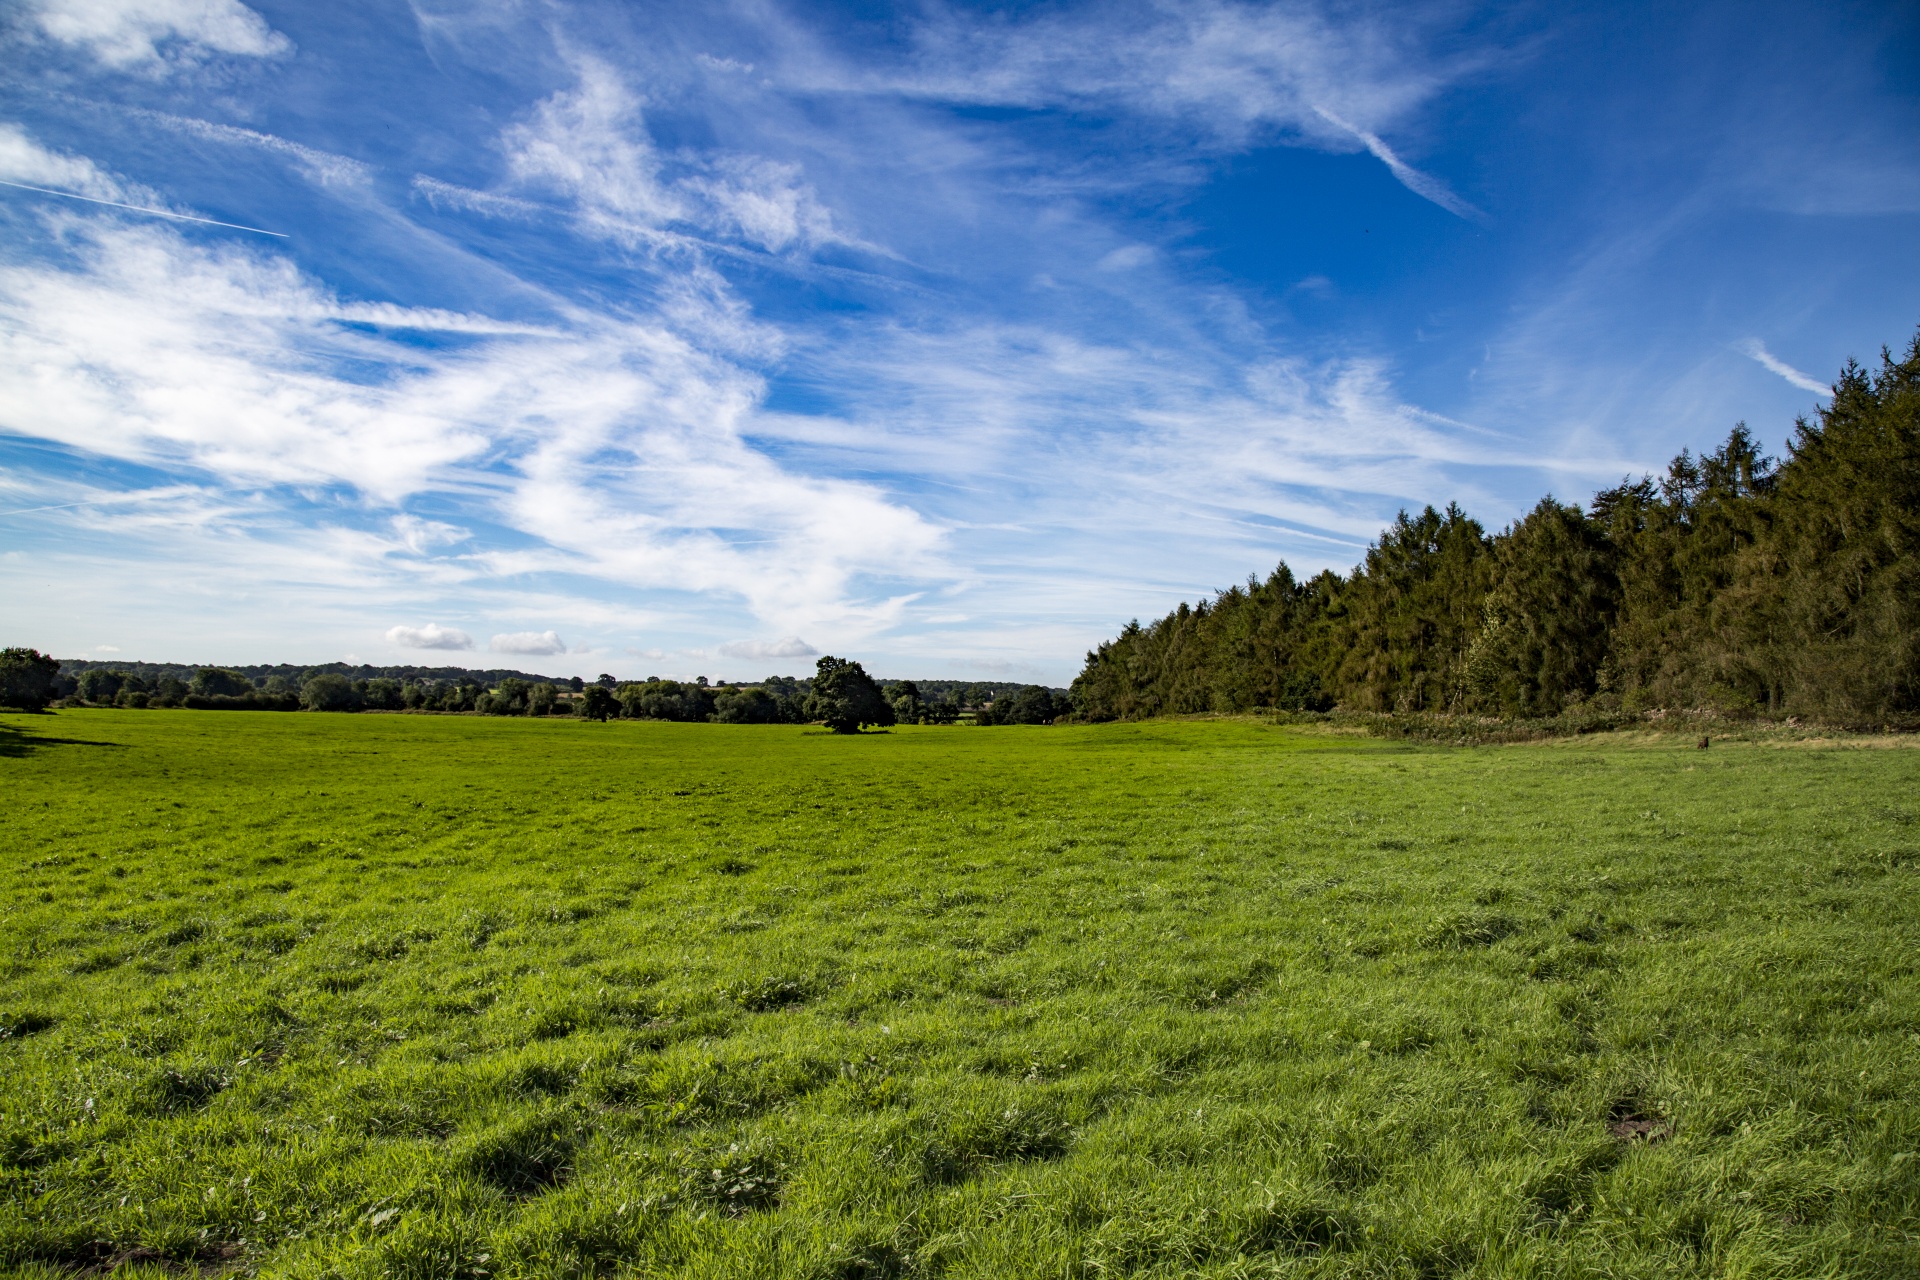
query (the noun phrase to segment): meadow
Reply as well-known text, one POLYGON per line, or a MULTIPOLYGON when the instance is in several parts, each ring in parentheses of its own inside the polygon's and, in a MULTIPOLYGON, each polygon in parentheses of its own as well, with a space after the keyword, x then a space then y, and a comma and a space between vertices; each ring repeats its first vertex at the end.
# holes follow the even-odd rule
POLYGON ((747 1276, 1910 1277, 1920 1274, 1920 751, 1833 743, 1611 735, 1518 746, 1447 748, 1232 719, 1022 728, 913 728, 845 738, 806 728, 389 715, 66 711, 0 720, 0 1264, 14 1275, 251 1273, 295 1277, 747 1276))

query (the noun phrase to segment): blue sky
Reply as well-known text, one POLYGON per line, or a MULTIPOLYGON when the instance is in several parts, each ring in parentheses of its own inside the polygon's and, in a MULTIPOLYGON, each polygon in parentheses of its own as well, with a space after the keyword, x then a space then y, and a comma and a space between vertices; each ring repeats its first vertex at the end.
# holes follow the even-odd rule
POLYGON ((1495 529, 1549 491, 1573 501, 1748 422, 1776 452, 1844 360, 1904 342, 1920 321, 1920 14, 1907 5, 736 4, 15 0, 0 10, 0 455, 0 584, 8 642, 70 655, 185 661, 414 661, 627 676, 804 672, 819 651, 861 658, 878 674, 1067 681, 1085 650, 1123 625, 1273 567, 1348 569, 1396 509, 1457 500, 1495 529))

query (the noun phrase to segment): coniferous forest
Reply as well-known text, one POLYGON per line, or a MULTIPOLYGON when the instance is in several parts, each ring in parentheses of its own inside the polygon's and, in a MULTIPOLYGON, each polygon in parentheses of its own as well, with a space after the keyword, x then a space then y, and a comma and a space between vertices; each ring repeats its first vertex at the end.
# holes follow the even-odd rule
POLYGON ((1071 692, 1079 713, 1094 720, 1251 709, 1389 711, 1545 717, 1582 709, 1642 712, 1656 708, 1813 719, 1851 727, 1920 722, 1920 337, 1898 361, 1884 351, 1877 372, 1849 362, 1817 417, 1797 421, 1784 460, 1766 458, 1743 423, 1711 454, 1682 453, 1660 478, 1629 479, 1596 495, 1584 508, 1545 497, 1522 519, 1493 536, 1457 506, 1400 515, 1348 577, 1329 571, 1298 581, 1286 566, 1143 626, 1136 622, 1090 654, 1071 692))

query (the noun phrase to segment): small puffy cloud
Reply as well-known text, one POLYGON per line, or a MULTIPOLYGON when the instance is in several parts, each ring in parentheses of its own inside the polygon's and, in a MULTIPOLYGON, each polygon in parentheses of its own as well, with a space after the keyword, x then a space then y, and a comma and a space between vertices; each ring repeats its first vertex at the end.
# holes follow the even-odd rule
POLYGON ((210 52, 259 57, 280 55, 291 49, 291 41, 271 28, 256 12, 235 0, 37 0, 36 23, 45 35, 63 43, 87 47, 100 61, 116 69, 163 63, 162 46, 176 40, 190 55, 210 52))
POLYGON ((121 651, 118 646, 108 645, 99 645, 95 647, 95 651, 101 653, 117 653, 121 651))
POLYGON ((539 656, 560 654, 567 652, 567 646, 555 631, 550 630, 543 632, 523 632, 498 634, 492 637, 489 648, 496 653, 532 656, 539 656))
POLYGON ((388 630, 386 637, 389 642, 408 648, 432 650, 470 650, 475 646, 472 638, 466 632, 429 623, 423 627, 396 626, 388 630))
POLYGON ((813 656, 820 652, 800 638, 791 636, 777 641, 739 641, 722 644, 719 648, 720 653, 728 657, 754 659, 788 658, 813 656))

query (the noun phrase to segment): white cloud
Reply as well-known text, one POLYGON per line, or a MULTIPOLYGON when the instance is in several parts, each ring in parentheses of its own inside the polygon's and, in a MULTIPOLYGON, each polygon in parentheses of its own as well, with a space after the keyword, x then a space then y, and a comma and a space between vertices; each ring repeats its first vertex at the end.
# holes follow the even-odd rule
MULTIPOLYGON (((741 243, 772 253, 837 244, 878 251, 841 232, 796 163, 738 154, 662 156, 644 124, 643 101, 612 67, 594 58, 577 58, 575 87, 544 98, 523 122, 507 129, 502 138, 511 177, 522 186, 547 191, 571 201, 578 227, 582 232, 630 244, 683 245, 702 236, 741 243)), ((527 218, 546 211, 539 205, 517 197, 474 191, 424 177, 415 179, 414 188, 432 203, 499 217, 527 218)))
POLYGON ((1484 216, 1439 179, 1406 162, 1381 136, 1447 87, 1499 56, 1486 50, 1453 59, 1434 57, 1430 29, 1450 16, 1444 7, 1403 6, 1377 12, 1311 3, 1260 5, 1207 0, 1163 0, 1159 3, 1117 3, 1044 11, 1038 17, 985 22, 949 14, 917 25, 915 55, 892 69, 844 67, 813 54, 783 71, 794 87, 923 97, 934 100, 1072 110, 1091 104, 1170 127, 1208 148, 1234 150, 1276 141, 1340 152, 1363 150, 1380 160, 1407 189, 1464 218, 1484 216))
POLYGON ((32 185, 58 188, 109 201, 156 200, 155 194, 144 188, 132 188, 102 170, 86 157, 48 150, 37 143, 18 125, 0 122, 0 178, 32 185))
POLYGON ((725 643, 719 646, 719 653, 728 657, 750 659, 766 659, 816 656, 819 650, 797 637, 789 637, 773 641, 740 641, 725 643))
POLYGON ((256 12, 235 0, 38 0, 34 7, 38 26, 44 34, 60 42, 87 47, 102 63, 118 68, 159 65, 170 50, 184 56, 203 56, 209 52, 258 57, 282 55, 293 47, 286 37, 273 30, 256 12))
POLYGON ((525 632, 497 634, 492 637, 490 647, 493 652, 504 654, 532 656, 556 655, 567 652, 567 646, 555 631, 550 630, 543 632, 525 632))
POLYGON ((94 647, 96 652, 105 653, 117 653, 121 652, 119 647, 111 645, 99 645, 94 647))
POLYGON ((829 243, 853 243, 836 231, 830 212, 819 202, 811 187, 801 180, 799 166, 752 157, 724 157, 715 163, 716 175, 688 178, 681 188, 705 198, 711 209, 702 222, 774 253, 795 246, 816 246, 829 243))
POLYGON ((449 183, 424 175, 415 175, 411 183, 412 189, 435 208, 479 213, 486 216, 520 219, 530 219, 545 215, 551 216, 555 210, 531 201, 476 190, 449 183))
POLYGON ((1120 247, 1102 256, 1096 264, 1098 270, 1112 272, 1128 271, 1151 262, 1155 256, 1155 251, 1149 246, 1135 244, 1120 247))
POLYGON ((1755 338, 1742 343, 1740 348, 1749 358, 1796 387, 1823 396, 1830 396, 1833 388, 1802 372, 1773 355, 1759 339, 1755 338))
POLYGON ((1364 145, 1369 152, 1386 165, 1395 178, 1410 190, 1455 215, 1471 221, 1483 221, 1485 216, 1479 209, 1455 195, 1443 182, 1407 164, 1374 133, 1344 120, 1323 108, 1316 107, 1316 112, 1338 127, 1349 132, 1364 145))
POLYGON ((354 158, 313 148, 276 135, 201 119, 141 108, 127 108, 126 113, 133 118, 195 138, 261 150, 287 158, 310 180, 324 186, 363 185, 375 173, 372 167, 354 158))
POLYGON ((441 627, 437 624, 430 623, 423 627, 395 626, 386 631, 386 637, 389 642, 407 648, 430 650, 471 650, 475 645, 469 634, 461 630, 441 627))
MULTIPOLYGON (((742 435, 763 392, 760 381, 662 322, 571 312, 560 327, 516 325, 442 312, 339 301, 280 258, 240 248, 198 248, 165 231, 75 224, 68 262, 0 266, 0 427, 146 465, 188 467, 236 486, 335 486, 387 505, 422 492, 479 485, 498 520, 536 540, 522 550, 474 552, 461 562, 466 573, 487 576, 559 569, 633 586, 708 591, 725 582, 766 622, 786 630, 830 620, 872 627, 899 613, 897 599, 865 600, 858 576, 938 573, 939 528, 862 482, 798 475, 748 445, 742 435), (356 327, 366 322, 455 332, 465 340, 432 347, 356 327)), ((419 554, 457 538, 455 530, 411 525, 385 545, 419 554)), ((721 341, 746 342, 731 312, 700 313, 698 298, 681 301, 721 341)))
POLYGON ((576 200, 582 221, 595 231, 623 238, 643 236, 687 215, 686 201, 661 180, 662 163, 645 128, 639 99, 629 91, 612 67, 587 57, 577 62, 577 88, 550 96, 536 106, 528 122, 508 128, 503 138, 511 171, 518 180, 558 191, 576 200))

